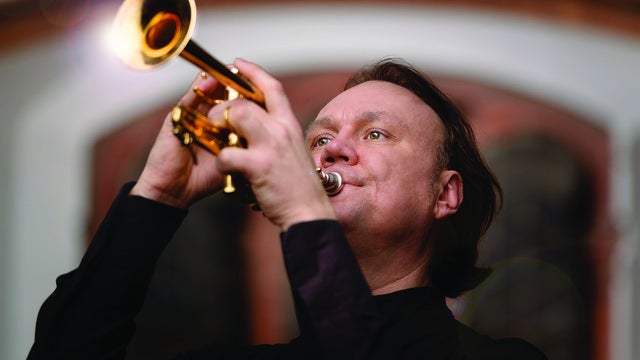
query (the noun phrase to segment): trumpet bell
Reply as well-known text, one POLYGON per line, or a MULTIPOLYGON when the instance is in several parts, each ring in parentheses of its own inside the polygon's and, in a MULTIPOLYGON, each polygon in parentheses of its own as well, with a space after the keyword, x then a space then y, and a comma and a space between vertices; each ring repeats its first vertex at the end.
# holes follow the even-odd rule
MULTIPOLYGON (((225 101, 242 96, 265 108, 264 94, 249 81, 224 65, 190 39, 195 27, 196 15, 195 0, 125 0, 120 7, 113 24, 112 39, 114 43, 113 50, 125 65, 137 70, 149 70, 180 56, 214 77, 220 83, 225 86, 225 99, 211 99, 214 104, 216 100, 225 101)), ((188 147, 194 142, 216 156, 225 146, 247 146, 241 138, 227 129, 216 128, 207 118, 196 110, 177 105, 172 113, 175 135, 188 147)), ((341 191, 342 183, 340 175, 336 173, 325 174, 318 168, 318 173, 327 192, 333 196, 341 191)), ((249 184, 242 177, 240 181, 242 188, 240 195, 248 202, 254 202, 249 184)), ((236 188, 230 175, 226 175, 225 193, 236 193, 236 188)))
POLYGON ((117 56, 129 67, 139 70, 147 70, 165 63, 180 55, 189 42, 195 27, 196 11, 194 0, 160 1, 138 0, 126 0, 120 7, 113 24, 113 30, 114 50, 117 56))

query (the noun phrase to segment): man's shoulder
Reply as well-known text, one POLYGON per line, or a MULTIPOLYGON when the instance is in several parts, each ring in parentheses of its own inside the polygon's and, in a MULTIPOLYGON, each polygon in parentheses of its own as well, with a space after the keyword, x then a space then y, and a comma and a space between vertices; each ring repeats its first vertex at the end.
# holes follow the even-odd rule
POLYGON ((457 321, 457 329, 461 347, 467 358, 477 360, 491 359, 494 360, 506 359, 533 360, 543 360, 547 359, 546 355, 540 350, 530 343, 521 338, 510 338, 494 339, 488 336, 480 334, 471 328, 457 321))

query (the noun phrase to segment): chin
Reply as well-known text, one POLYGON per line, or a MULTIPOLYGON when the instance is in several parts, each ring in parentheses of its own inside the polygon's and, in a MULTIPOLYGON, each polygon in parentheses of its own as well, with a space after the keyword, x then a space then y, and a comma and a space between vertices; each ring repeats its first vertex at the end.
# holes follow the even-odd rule
POLYGON ((362 216, 358 209, 350 205, 346 204, 337 204, 333 206, 338 221, 342 226, 346 230, 362 224, 362 216))

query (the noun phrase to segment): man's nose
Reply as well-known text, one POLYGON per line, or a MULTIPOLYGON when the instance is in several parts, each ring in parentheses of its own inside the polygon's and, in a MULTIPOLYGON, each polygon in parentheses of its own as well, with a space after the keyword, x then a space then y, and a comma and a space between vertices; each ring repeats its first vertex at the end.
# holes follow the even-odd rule
POLYGON ((324 146, 321 156, 322 165, 326 166, 334 163, 343 162, 349 165, 355 165, 358 161, 357 152, 352 144, 347 140, 339 138, 335 138, 324 146))

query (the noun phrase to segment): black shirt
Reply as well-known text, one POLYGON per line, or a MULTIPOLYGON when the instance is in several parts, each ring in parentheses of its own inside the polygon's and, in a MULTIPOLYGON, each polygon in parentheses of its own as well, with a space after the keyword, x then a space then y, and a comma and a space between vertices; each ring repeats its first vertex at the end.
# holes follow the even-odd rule
MULTIPOLYGON (((334 221, 314 221, 297 224, 281 235, 283 254, 295 305, 300 336, 287 344, 243 345, 239 344, 212 344, 176 355, 178 359, 545 359, 544 355, 531 345, 519 339, 494 340, 478 334, 456 321, 447 307, 444 296, 436 289, 428 287, 408 289, 387 295, 372 296, 339 224, 334 221)), ((41 307, 37 320, 35 341, 27 359, 125 359, 127 345, 135 331, 134 319, 141 307, 158 258, 186 215, 186 211, 177 209, 139 197, 127 195, 132 185, 124 187, 112 206, 77 269, 58 278, 56 289, 41 307)))

